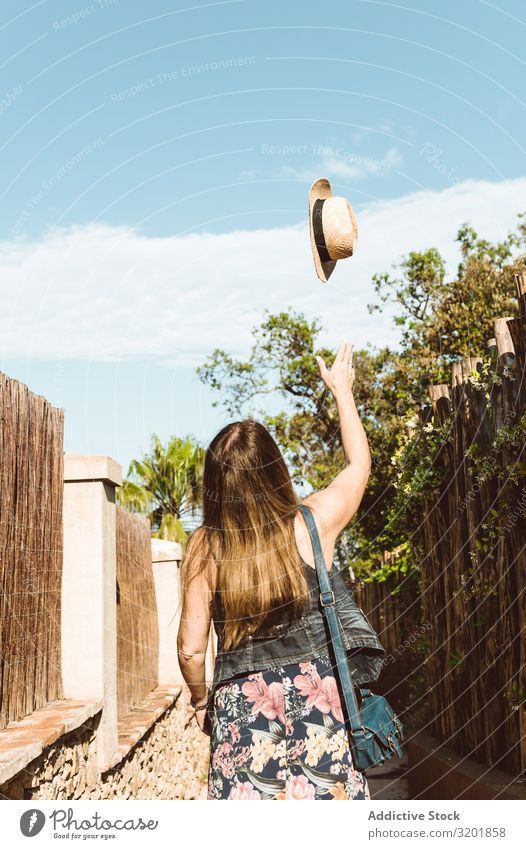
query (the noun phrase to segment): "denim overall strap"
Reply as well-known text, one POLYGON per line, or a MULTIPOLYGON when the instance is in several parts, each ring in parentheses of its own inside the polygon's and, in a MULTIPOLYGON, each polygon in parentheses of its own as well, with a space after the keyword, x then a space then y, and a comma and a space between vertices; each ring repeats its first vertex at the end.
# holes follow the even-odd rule
POLYGON ((302 503, 299 508, 304 516, 309 532, 315 557, 315 562, 320 592, 320 601, 329 629, 344 699, 351 728, 353 732, 363 730, 352 678, 348 664, 346 652, 343 642, 336 610, 336 602, 329 578, 318 533, 311 510, 302 503))

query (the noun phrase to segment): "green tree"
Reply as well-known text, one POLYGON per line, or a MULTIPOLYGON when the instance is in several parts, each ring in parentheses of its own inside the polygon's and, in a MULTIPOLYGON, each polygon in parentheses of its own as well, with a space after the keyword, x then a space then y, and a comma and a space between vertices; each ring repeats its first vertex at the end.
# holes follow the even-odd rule
POLYGON ((493 336, 493 319, 502 316, 516 316, 518 311, 514 274, 525 265, 526 229, 523 223, 524 215, 519 215, 519 226, 503 240, 494 244, 478 237, 473 228, 464 223, 457 234, 461 257, 456 274, 447 281, 443 260, 436 249, 410 253, 397 268, 399 275, 380 274, 373 277, 373 284, 379 301, 369 307, 371 312, 384 310, 388 305, 396 310, 395 322, 401 327, 401 347, 394 360, 390 380, 394 381, 402 422, 396 433, 396 448, 392 459, 393 487, 386 516, 385 539, 397 539, 397 545, 409 542, 415 557, 420 543, 418 531, 422 497, 431 493, 436 481, 434 462, 447 435, 447 426, 429 431, 414 427, 414 416, 423 403, 429 401, 428 386, 432 383, 451 383, 451 364, 467 356, 485 356, 487 339, 493 336))
MULTIPOLYGON (((377 561, 380 553, 405 544, 412 534, 419 507, 413 501, 411 509, 400 513, 399 468, 396 463, 414 464, 431 449, 411 443, 411 432, 407 427, 422 404, 428 401, 428 384, 451 381, 451 363, 466 355, 482 355, 495 316, 516 314, 513 273, 525 263, 520 251, 526 247, 526 227, 521 214, 517 231, 494 245, 480 238, 472 228, 464 224, 456 234, 462 256, 455 276, 448 281, 443 258, 435 248, 411 253, 396 267, 398 274, 380 273, 373 276, 373 286, 379 301, 368 308, 372 312, 395 308, 395 322, 402 332, 398 349, 370 347, 355 352, 356 372, 355 395, 371 448, 373 464, 370 480, 351 534, 342 536, 339 552, 342 558, 359 557, 365 571, 377 561)), ((230 416, 255 415, 271 430, 282 448, 296 484, 311 489, 323 488, 344 463, 335 404, 324 389, 314 357, 318 353, 329 363, 333 354, 318 343, 322 325, 316 320, 310 321, 290 308, 274 316, 266 312, 263 322, 253 330, 254 343, 247 359, 237 359, 217 348, 197 371, 202 381, 221 394, 221 402, 230 416), (283 409, 269 413, 267 396, 283 401, 283 409)))
POLYGON ((141 460, 133 459, 130 464, 127 477, 117 492, 118 501, 129 510, 148 516, 152 526, 152 536, 184 543, 187 537, 185 521, 195 516, 201 503, 204 450, 190 435, 185 437, 171 436, 165 448, 157 435, 153 434, 151 442, 151 452, 144 455, 141 460))
POLYGON ((401 391, 419 399, 429 383, 449 382, 452 362, 466 356, 479 356, 484 353, 488 336, 492 335, 492 319, 497 316, 516 315, 517 307, 513 274, 524 264, 519 250, 526 245, 522 224, 502 241, 494 244, 480 238, 468 224, 463 224, 457 234, 461 256, 456 275, 447 282, 443 258, 435 248, 420 252, 411 252, 396 268, 399 273, 395 276, 385 273, 373 275, 373 286, 379 300, 369 306, 370 312, 383 312, 388 305, 396 310, 394 321, 402 329, 397 381, 401 391))

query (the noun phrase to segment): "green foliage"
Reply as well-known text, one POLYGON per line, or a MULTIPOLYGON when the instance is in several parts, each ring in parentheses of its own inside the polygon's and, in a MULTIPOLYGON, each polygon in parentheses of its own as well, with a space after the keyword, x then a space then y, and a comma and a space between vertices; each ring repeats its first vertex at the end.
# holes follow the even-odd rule
POLYGON ((405 433, 400 434, 399 445, 391 460, 394 467, 394 485, 395 493, 390 505, 387 519, 388 527, 403 528, 405 533, 411 537, 420 526, 422 517, 422 506, 424 499, 432 499, 438 496, 444 476, 444 467, 441 461, 442 454, 451 442, 451 431, 453 419, 452 413, 439 425, 432 421, 420 426, 416 415, 405 422, 405 433))
POLYGON ((513 710, 526 709, 526 692, 517 680, 512 682, 510 689, 507 694, 507 696, 511 703, 513 710))
POLYGON ((373 582, 380 583, 393 582, 392 578, 401 579, 401 583, 396 583, 390 592, 392 596, 399 594, 402 586, 406 583, 407 579, 413 579, 418 582, 420 577, 417 560, 415 558, 415 553, 408 540, 393 552, 389 552, 391 556, 378 566, 378 559, 376 551, 374 557, 369 560, 358 560, 353 563, 353 569, 357 578, 365 584, 373 582))
POLYGON ((512 233, 502 242, 493 245, 479 238, 470 226, 462 225, 457 235, 462 257, 456 277, 446 282, 443 259, 434 247, 423 252, 412 252, 396 267, 402 273, 394 278, 386 273, 373 276, 374 290, 380 301, 369 306, 370 311, 381 310, 386 303, 397 309, 395 321, 402 329, 401 369, 408 384, 418 384, 419 378, 428 383, 449 383, 452 362, 472 354, 478 355, 485 350, 488 330, 495 315, 517 315, 517 307, 513 274, 521 263, 519 259, 513 259, 513 248, 523 248, 526 243, 521 225, 518 233, 512 233))
MULTIPOLYGON (((343 564, 352 558, 354 573, 361 578, 377 573, 384 552, 404 546, 412 569, 417 570, 422 546, 420 531, 423 498, 432 498, 440 489, 443 474, 439 455, 450 443, 451 418, 439 426, 433 423, 417 428, 416 413, 428 399, 429 383, 451 383, 451 364, 466 356, 483 353, 494 316, 517 314, 513 273, 525 265, 526 219, 522 213, 515 231, 496 244, 480 238, 467 223, 460 227, 457 237, 461 258, 456 274, 448 279, 443 259, 435 247, 412 252, 398 265, 394 276, 386 272, 375 274, 372 281, 377 302, 368 306, 372 313, 395 309, 395 321, 402 334, 398 349, 368 346, 355 352, 356 377, 355 396, 372 452, 372 471, 358 515, 339 542, 338 555, 343 564)), ((230 416, 257 416, 272 432, 283 451, 296 484, 305 491, 325 487, 343 466, 344 458, 335 403, 324 388, 314 356, 319 353, 330 365, 333 353, 320 345, 321 323, 310 321, 290 308, 275 315, 266 312, 263 322, 253 330, 254 342, 248 357, 240 360, 217 348, 197 371, 201 380, 221 394, 220 401, 230 416), (281 403, 281 409, 269 411, 269 401, 281 403)), ((522 431, 511 424, 506 436, 500 433, 492 450, 495 455, 506 446, 518 445, 522 431)), ((485 372, 472 374, 473 384, 489 400, 490 387, 489 363, 485 372)), ((514 475, 522 476, 524 465, 516 462, 514 475)), ((471 460, 476 463, 477 448, 473 448, 471 460)), ((382 570, 374 580, 381 580, 382 570)))
POLYGON ((183 522, 173 514, 165 513, 162 518, 159 527, 157 531, 152 532, 152 537, 162 539, 169 540, 180 543, 184 545, 188 535, 185 529, 183 522))
POLYGON ((522 415, 515 424, 506 423, 500 426, 489 443, 483 445, 475 441, 466 449, 466 456, 470 463, 471 474, 478 483, 483 483, 493 478, 518 484, 522 478, 526 477, 526 465, 524 456, 526 441, 526 415, 522 415))
POLYGON ((172 436, 164 448, 157 434, 153 434, 151 444, 151 452, 139 460, 134 459, 130 464, 127 477, 121 487, 117 489, 117 501, 131 511, 147 515, 152 525, 152 536, 185 544, 187 536, 183 520, 194 516, 199 507, 201 498, 204 450, 190 435, 184 438, 172 436))

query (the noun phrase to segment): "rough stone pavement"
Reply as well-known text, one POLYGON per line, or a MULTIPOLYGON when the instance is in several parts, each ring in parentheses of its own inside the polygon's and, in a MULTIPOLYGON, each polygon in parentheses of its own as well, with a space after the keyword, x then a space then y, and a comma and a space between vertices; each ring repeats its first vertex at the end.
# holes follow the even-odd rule
POLYGON ((409 799, 407 775, 408 766, 407 755, 402 758, 395 758, 386 762, 382 765, 367 771, 367 775, 371 798, 372 800, 405 799, 409 799))

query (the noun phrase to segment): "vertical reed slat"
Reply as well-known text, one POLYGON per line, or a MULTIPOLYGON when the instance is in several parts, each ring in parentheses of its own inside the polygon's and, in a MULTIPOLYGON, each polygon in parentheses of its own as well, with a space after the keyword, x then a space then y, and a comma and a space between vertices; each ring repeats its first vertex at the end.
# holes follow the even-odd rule
POLYGON ((63 410, 52 407, 46 399, 30 392, 27 386, 0 373, 0 553, 0 728, 63 696, 60 669, 60 603, 62 564, 63 427, 63 410))
POLYGON ((148 520, 130 512, 117 505, 116 520, 117 567, 117 693, 118 717, 122 718, 158 684, 158 637, 157 610, 151 553, 151 528, 148 520))

